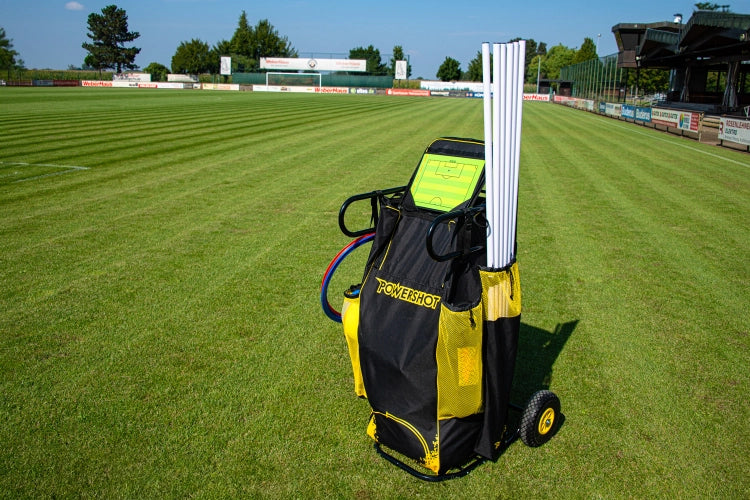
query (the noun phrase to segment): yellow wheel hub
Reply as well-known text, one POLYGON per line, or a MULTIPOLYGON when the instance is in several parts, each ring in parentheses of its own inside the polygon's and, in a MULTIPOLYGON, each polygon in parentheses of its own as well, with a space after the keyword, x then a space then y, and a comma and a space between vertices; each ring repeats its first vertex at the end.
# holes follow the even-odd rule
POLYGON ((553 408, 547 408, 542 415, 538 423, 538 430, 540 435, 544 435, 548 433, 552 428, 554 423, 555 417, 555 412, 553 408))

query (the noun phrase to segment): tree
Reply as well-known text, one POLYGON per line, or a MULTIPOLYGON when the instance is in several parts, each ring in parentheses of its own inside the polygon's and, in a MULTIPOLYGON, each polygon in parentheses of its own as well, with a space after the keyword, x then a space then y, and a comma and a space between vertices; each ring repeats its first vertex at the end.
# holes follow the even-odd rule
MULTIPOLYGON (((4 29, 0 27, 0 69, 6 69, 10 80, 11 71, 15 68, 17 63, 16 58, 19 55, 17 51, 13 50, 12 39, 8 39, 4 29)), ((21 66, 23 65, 21 61, 21 66)))
POLYGON ((208 44, 198 39, 193 39, 189 42, 182 41, 172 58, 171 64, 173 73, 192 74, 196 74, 207 73, 211 71, 211 56, 208 44))
MULTIPOLYGON (((533 81, 536 81, 538 59, 537 54, 546 54, 546 43, 542 42, 538 43, 533 39, 526 40, 525 61, 525 67, 526 81, 531 82, 530 77, 533 65, 533 81)), ((479 50, 474 59, 471 60, 468 66, 467 71, 464 75, 464 79, 471 81, 482 81, 482 54, 479 50)), ((521 40, 521 38, 515 38, 508 43, 511 43, 521 40)), ((492 57, 490 63, 492 68, 492 57)))
POLYGON ((464 74, 464 78, 469 81, 482 81, 483 77, 483 71, 482 52, 478 50, 475 58, 470 61, 468 65, 466 73, 464 74))
POLYGON ((92 43, 83 42, 82 46, 90 54, 85 58, 86 63, 100 70, 105 69, 115 69, 118 73, 124 69, 137 69, 134 61, 141 49, 134 47, 125 47, 126 43, 132 42, 140 36, 138 32, 128 32, 128 20, 126 12, 115 5, 110 5, 102 9, 102 14, 91 13, 88 17, 88 31, 87 36, 91 39, 92 43))
POLYGON ((527 67, 525 81, 527 83, 537 83, 537 78, 541 78, 546 77, 546 71, 545 58, 542 54, 536 53, 532 58, 527 67))
POLYGON ((576 52, 573 60, 573 64, 584 62, 593 59, 598 59, 598 56, 596 52, 596 47, 594 42, 592 38, 586 37, 583 43, 578 51, 576 52))
POLYGON ((219 62, 218 57, 225 56, 231 56, 233 60, 233 67, 237 63, 240 71, 251 71, 259 69, 259 65, 261 57, 296 57, 297 53, 286 36, 281 36, 267 19, 259 20, 255 27, 250 27, 245 10, 240 15, 237 29, 228 44, 223 44, 220 48, 224 53, 216 54, 218 67, 219 62))
POLYGON ((450 57, 446 57, 444 61, 439 68, 436 75, 441 81, 456 81, 461 79, 461 74, 460 63, 456 60, 450 57))
POLYGON ((167 76, 170 71, 167 67, 157 62, 153 62, 144 68, 144 72, 151 74, 152 81, 162 82, 167 80, 167 76))
POLYGON ((713 2, 699 2, 694 4, 697 10, 717 11, 720 10, 724 12, 730 12, 729 5, 720 5, 713 2))
POLYGON ((559 44, 550 48, 543 62, 543 66, 547 78, 554 80, 559 78, 561 68, 571 65, 575 56, 576 51, 561 44, 559 44))
POLYGON ((246 56, 250 56, 252 51, 253 35, 253 30, 248 23, 246 12, 242 11, 239 19, 238 26, 229 43, 230 54, 233 54, 246 56))
MULTIPOLYGON (((396 65, 396 61, 402 60, 406 60, 406 58, 402 46, 398 45, 393 47, 393 52, 388 71, 389 76, 395 76, 396 65)), ((411 75, 411 66, 407 61, 407 80, 411 75)))
POLYGON ((266 18, 258 22, 253 30, 254 38, 251 56, 259 61, 261 57, 296 57, 298 53, 294 49, 286 36, 280 36, 278 32, 266 18))
POLYGON ((366 71, 372 75, 388 75, 388 69, 381 61, 381 56, 379 50, 370 45, 366 48, 358 47, 350 50, 349 55, 349 59, 362 59, 366 60, 366 71))
POLYGON ((626 86, 632 88, 638 87, 639 93, 649 93, 666 92, 669 88, 669 71, 664 69, 648 68, 642 68, 637 71, 628 71, 626 75, 625 82, 626 86))
MULTIPOLYGON (((535 55, 540 52, 545 53, 546 51, 546 44, 543 42, 538 43, 533 39, 527 39, 525 46, 525 59, 524 74, 528 74, 532 61, 535 55)), ((522 38, 515 38, 509 41, 510 43, 522 40, 522 38)))

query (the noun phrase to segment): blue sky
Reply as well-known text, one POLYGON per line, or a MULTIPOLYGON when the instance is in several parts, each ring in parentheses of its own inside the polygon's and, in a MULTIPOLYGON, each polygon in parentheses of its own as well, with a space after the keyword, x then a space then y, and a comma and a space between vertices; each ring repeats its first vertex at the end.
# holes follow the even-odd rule
MULTIPOLYGON (((443 60, 449 56, 459 61, 464 71, 481 47, 482 41, 504 42, 516 37, 531 38, 550 47, 560 43, 572 48, 579 48, 586 36, 598 43, 600 55, 613 54, 617 49, 611 27, 619 23, 670 21, 678 11, 688 20, 694 8, 695 1, 671 0, 590 0, 476 1, 358 0, 343 1, 323 0, 244 0, 0 0, 0 23, 28 68, 64 69, 71 65, 80 66, 86 54, 80 44, 87 40, 87 16, 113 3, 127 12, 130 30, 140 32, 140 37, 132 44, 142 49, 135 62, 142 68, 155 61, 170 67, 172 57, 179 43, 196 38, 213 45, 223 39, 231 39, 241 13, 244 9, 252 26, 260 19, 268 19, 281 35, 286 36, 302 57, 312 53, 317 57, 347 57, 350 49, 372 45, 379 50, 385 63, 395 45, 401 45, 410 59, 413 77, 433 78, 443 60)), ((733 12, 750 13, 750 0, 727 2, 733 12)))

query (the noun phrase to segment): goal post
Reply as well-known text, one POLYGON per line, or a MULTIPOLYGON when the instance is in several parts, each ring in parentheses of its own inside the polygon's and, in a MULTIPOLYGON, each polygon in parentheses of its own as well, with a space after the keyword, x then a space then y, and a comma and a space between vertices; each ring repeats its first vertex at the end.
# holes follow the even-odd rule
POLYGON ((282 72, 266 72, 266 86, 289 86, 322 87, 322 73, 304 73, 282 72))

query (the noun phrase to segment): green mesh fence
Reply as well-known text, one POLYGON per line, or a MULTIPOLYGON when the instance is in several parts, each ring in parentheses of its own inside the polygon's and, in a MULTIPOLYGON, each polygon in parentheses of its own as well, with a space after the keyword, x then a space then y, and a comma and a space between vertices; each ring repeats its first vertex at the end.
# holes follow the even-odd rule
POLYGON ((628 69, 617 67, 617 53, 599 58, 564 67, 560 71, 560 80, 571 82, 571 96, 587 99, 597 99, 612 102, 624 101, 627 93, 627 87, 628 69))

